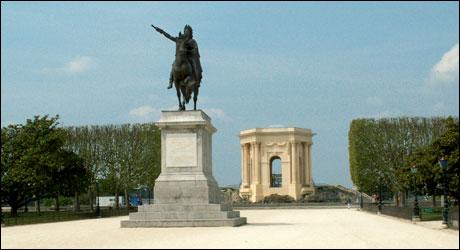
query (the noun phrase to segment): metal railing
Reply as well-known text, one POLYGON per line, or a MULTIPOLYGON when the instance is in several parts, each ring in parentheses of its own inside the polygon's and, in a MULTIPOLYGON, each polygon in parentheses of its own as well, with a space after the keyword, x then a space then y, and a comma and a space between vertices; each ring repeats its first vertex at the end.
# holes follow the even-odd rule
MULTIPOLYGON (((45 223, 65 221, 76 220, 89 219, 93 219, 97 218, 95 211, 89 211, 72 212, 70 211, 46 211, 38 213, 39 212, 19 212, 17 217, 12 217, 7 213, 3 213, 2 217, 2 226, 8 226, 21 225, 41 223, 45 223)), ((104 218, 118 216, 125 216, 133 212, 137 212, 137 207, 132 207, 129 211, 125 208, 126 209, 101 209, 101 218, 104 218)))
POLYGON ((459 205, 452 207, 449 210, 449 217, 448 215, 449 227, 450 227, 454 229, 459 229, 458 225, 459 217, 459 205))
MULTIPOLYGON (((381 214, 387 215, 391 216, 405 219, 412 220, 414 213, 414 206, 395 206, 395 204, 388 202, 382 202, 381 214)), ((420 208, 420 218, 422 221, 437 220, 442 220, 442 207, 422 206, 420 208)), ((379 211, 378 207, 378 203, 363 203, 363 210, 369 212, 376 213, 379 211)))

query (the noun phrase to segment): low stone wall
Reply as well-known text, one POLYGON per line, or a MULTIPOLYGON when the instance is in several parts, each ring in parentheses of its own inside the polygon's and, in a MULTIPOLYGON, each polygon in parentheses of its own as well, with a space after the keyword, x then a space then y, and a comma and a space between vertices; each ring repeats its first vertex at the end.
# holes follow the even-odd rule
MULTIPOLYGON (((359 203, 360 198, 360 194, 354 190, 348 189, 339 185, 336 186, 332 185, 319 185, 315 187, 315 194, 307 196, 300 202, 339 202, 346 203, 348 199, 354 204, 359 203)), ((365 202, 369 202, 368 196, 364 194, 363 198, 365 202)))
MULTIPOLYGON (((347 205, 340 203, 321 202, 309 203, 302 203, 295 202, 291 203, 251 203, 233 204, 233 208, 237 210, 246 209, 322 209, 329 208, 334 209, 341 208, 346 209, 347 205)), ((350 207, 351 208, 358 208, 358 204, 350 207)))
MULTIPOLYGON (((307 196, 295 202, 296 203, 323 203, 346 204, 347 200, 350 200, 353 205, 359 204, 361 196, 359 192, 343 187, 339 185, 319 185, 315 187, 315 193, 307 196)), ((224 197, 227 202, 234 204, 241 204, 252 203, 240 197, 239 188, 220 187, 221 191, 224 193, 224 197)), ((371 202, 370 197, 364 193, 363 198, 363 202, 371 202)))

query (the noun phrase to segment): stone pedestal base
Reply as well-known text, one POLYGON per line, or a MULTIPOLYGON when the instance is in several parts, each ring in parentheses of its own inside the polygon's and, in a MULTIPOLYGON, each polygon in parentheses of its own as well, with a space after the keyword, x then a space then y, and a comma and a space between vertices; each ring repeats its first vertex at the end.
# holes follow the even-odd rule
POLYGON ((163 111, 160 121, 155 124, 161 129, 161 173, 155 182, 154 195, 154 204, 150 205, 139 206, 137 213, 130 213, 129 220, 121 222, 121 227, 203 227, 226 226, 237 226, 246 224, 246 218, 241 218, 239 211, 233 211, 230 204, 221 204, 223 200, 223 195, 219 189, 217 183, 212 174, 212 134, 217 131, 211 124, 210 119, 203 111, 197 111, 163 111))
POLYGON ((155 204, 151 205, 143 205, 138 208, 138 213, 130 213, 128 221, 121 221, 121 227, 203 227, 234 226, 246 225, 246 218, 240 216, 240 211, 233 211, 231 206, 223 204, 193 204, 189 205, 181 204, 155 204))

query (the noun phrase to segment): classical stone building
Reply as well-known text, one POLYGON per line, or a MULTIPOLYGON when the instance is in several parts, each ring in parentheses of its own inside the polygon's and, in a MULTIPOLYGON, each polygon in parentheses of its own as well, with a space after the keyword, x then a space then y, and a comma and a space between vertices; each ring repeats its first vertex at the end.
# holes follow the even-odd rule
POLYGON ((240 188, 240 194, 253 202, 263 200, 264 197, 272 194, 289 195, 298 201, 303 195, 314 193, 311 171, 312 167, 311 155, 312 137, 314 135, 310 129, 294 128, 257 128, 246 130, 240 132, 241 157, 242 175, 242 182, 240 188))

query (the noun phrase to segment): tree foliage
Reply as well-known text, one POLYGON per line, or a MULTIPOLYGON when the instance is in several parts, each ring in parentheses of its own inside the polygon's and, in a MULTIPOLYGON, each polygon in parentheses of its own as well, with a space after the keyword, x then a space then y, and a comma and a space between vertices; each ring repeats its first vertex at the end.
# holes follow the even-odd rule
POLYGON ((1 192, 2 202, 8 203, 11 207, 12 216, 16 216, 18 209, 33 199, 51 195, 58 190, 65 192, 71 189, 81 189, 80 185, 70 185, 77 179, 84 180, 85 175, 77 169, 81 169, 80 160, 77 155, 64 150, 63 146, 66 139, 66 134, 64 129, 58 127, 58 116, 49 118, 47 115, 42 117, 36 115, 33 119, 28 119, 24 125, 11 125, 2 128, 1 159, 1 171, 2 179, 1 192))
POLYGON ((55 198, 56 209, 59 209, 59 197, 75 195, 77 202, 79 194, 88 191, 91 203, 94 198, 96 183, 104 183, 106 187, 105 191, 116 195, 124 193, 127 200, 129 191, 144 186, 153 188, 155 180, 160 172, 160 130, 153 124, 135 124, 68 127, 64 128, 58 127, 58 116, 52 118, 35 116, 33 120, 29 118, 25 125, 12 125, 2 128, 1 159, 1 197, 3 202, 10 204, 13 216, 17 214, 17 209, 33 199, 49 197, 55 198))
MULTIPOLYGON (((118 195, 124 192, 126 200, 128 192, 141 186, 146 186, 153 188, 155 179, 157 178, 160 172, 160 130, 153 124, 148 123, 146 124, 134 124, 91 126, 68 127, 67 130, 70 137, 67 146, 83 158, 90 174, 91 193, 94 194, 96 182, 100 183, 103 190, 114 194, 116 199, 118 199, 118 195)), ((116 206, 118 206, 118 201, 115 202, 116 206)))
POLYGON ((353 183, 362 191, 368 193, 375 194, 383 191, 387 198, 397 191, 408 189, 407 182, 399 182, 397 176, 407 175, 407 171, 404 171, 405 165, 411 155, 416 149, 434 142, 438 138, 446 131, 445 118, 399 117, 401 118, 365 119, 356 119, 351 122, 350 129, 348 134, 349 140, 349 152, 350 172, 353 183))
POLYGON ((445 132, 430 144, 419 148, 414 151, 406 161, 404 165, 397 174, 397 181, 408 189, 413 190, 431 195, 437 195, 441 194, 441 188, 444 183, 444 176, 448 184, 448 194, 458 200, 459 198, 459 189, 458 191, 459 179, 458 174, 459 168, 458 164, 459 158, 459 121, 449 117, 445 120, 445 132), (439 161, 443 156, 448 162, 448 169, 443 173, 439 161), (413 168, 417 169, 416 174, 409 171, 413 168))

